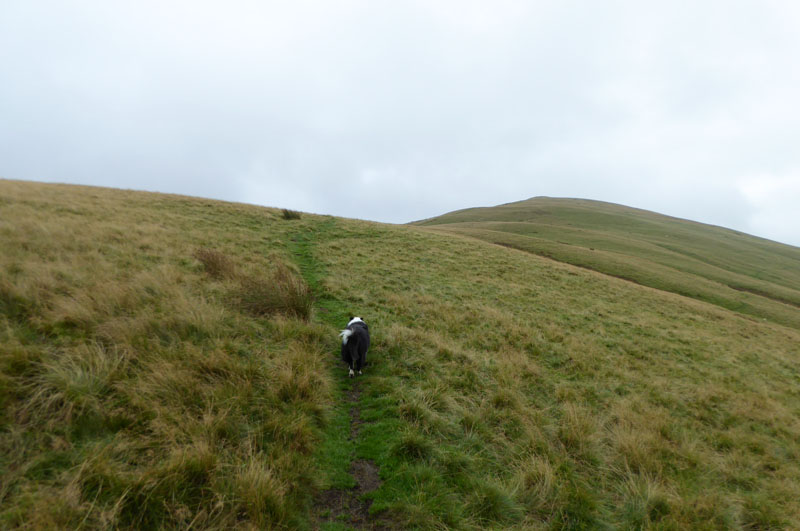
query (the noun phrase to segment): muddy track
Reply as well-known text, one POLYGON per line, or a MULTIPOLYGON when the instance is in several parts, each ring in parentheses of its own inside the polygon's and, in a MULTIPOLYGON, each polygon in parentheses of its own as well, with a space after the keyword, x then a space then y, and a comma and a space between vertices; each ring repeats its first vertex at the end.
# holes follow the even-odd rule
MULTIPOLYGON (((361 498, 380 487, 379 470, 372 460, 352 459, 348 473, 353 477, 355 486, 348 489, 330 489, 319 492, 314 499, 311 514, 311 521, 313 529, 320 529, 326 522, 335 522, 348 525, 357 529, 392 529, 390 522, 369 516, 369 510, 373 500, 361 498)), ((335 222, 332 218, 317 226, 315 233, 297 232, 290 239, 289 250, 294 256, 303 276, 315 297, 315 307, 321 317, 321 321, 333 326, 339 326, 343 313, 337 317, 335 310, 342 306, 340 302, 329 296, 322 285, 321 280, 325 275, 323 266, 315 259, 313 249, 320 235, 333 230, 335 222)), ((360 378, 357 378, 345 396, 350 409, 350 429, 348 441, 351 447, 351 458, 353 457, 360 428, 364 423, 360 416, 359 400, 360 396, 360 378)), ((339 369, 338 363, 334 363, 336 369, 339 369)))
MULTIPOLYGON (((351 463, 349 472, 356 482, 355 487, 348 489, 330 489, 320 492, 314 502, 314 528, 319 529, 324 522, 337 522, 346 524, 358 529, 389 529, 385 522, 381 522, 370 517, 369 510, 372 503, 372 499, 362 499, 364 495, 377 489, 381 484, 378 467, 370 460, 354 459, 351 463)), ((364 422, 361 418, 358 403, 360 396, 360 382, 356 380, 351 391, 347 391, 347 397, 350 408, 350 431, 348 442, 354 445, 361 426, 364 422)))

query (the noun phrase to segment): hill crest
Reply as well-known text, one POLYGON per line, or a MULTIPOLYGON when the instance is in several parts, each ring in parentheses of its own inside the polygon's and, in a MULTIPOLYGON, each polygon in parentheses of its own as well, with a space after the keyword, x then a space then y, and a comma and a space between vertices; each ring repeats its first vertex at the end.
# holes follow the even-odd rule
POLYGON ((648 286, 709 302, 737 312, 798 328, 800 321, 800 248, 768 240, 722 227, 692 221, 616 204, 583 199, 536 197, 496 206, 464 209, 413 223, 419 226, 457 233, 539 255, 648 286))

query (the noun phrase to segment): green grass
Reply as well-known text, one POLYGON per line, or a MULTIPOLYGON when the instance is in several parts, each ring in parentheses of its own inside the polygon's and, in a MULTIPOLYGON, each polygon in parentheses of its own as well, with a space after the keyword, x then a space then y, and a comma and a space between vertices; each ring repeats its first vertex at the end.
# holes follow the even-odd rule
MULTIPOLYGON (((0 527, 311 528, 311 503, 319 489, 352 486, 347 469, 352 458, 372 459, 380 468, 382 486, 372 494, 374 517, 399 528, 551 528, 762 529, 796 527, 800 519, 800 366, 800 334, 796 329, 705 302, 438 229, 386 225, 307 214, 288 221, 276 210, 190 198, 89 188, 0 181, 0 412, 0 527), (310 289, 313 305, 307 319, 292 313, 253 312, 237 295, 243 278, 273 279, 277 262, 310 289), (374 336, 367 370, 360 380, 360 432, 349 445, 349 407, 342 400, 352 384, 338 360, 338 331, 351 313, 364 316, 374 336), (211 273, 196 254, 206 248, 223 255, 211 273)), ((763 281, 792 290, 793 280, 777 282, 780 272, 763 271, 763 281)), ((788 304, 784 321, 800 310, 788 304)), ((737 274, 748 276, 744 259, 737 274)))
POLYGON ((518 249, 629 280, 651 287, 698 299, 738 312, 800 329, 800 249, 718 227, 692 222, 613 204, 583 200, 538 197, 524 201, 486 208, 468 209, 417 222, 421 226, 432 227, 518 249))
MULTIPOLYGON (((331 421, 320 444, 315 453, 317 465, 324 478, 319 488, 330 488, 347 489, 355 486, 354 478, 349 474, 350 464, 354 456, 348 439, 350 434, 350 418, 349 411, 352 406, 345 400, 345 395, 353 386, 353 381, 345 377, 345 371, 336 371, 338 358, 338 342, 332 342, 334 356, 329 357, 334 386, 333 403, 331 407, 331 421)), ((349 319, 350 312, 343 304, 328 293, 323 284, 325 273, 319 260, 315 255, 315 242, 322 238, 329 239, 336 233, 336 221, 332 218, 327 218, 321 223, 301 227, 299 231, 292 233, 286 241, 286 249, 294 259, 311 290, 317 310, 315 314, 316 320, 334 327, 342 327, 349 319)))
POLYGON ((743 500, 756 493, 774 495, 770 510, 785 522, 797 521, 797 506, 792 500, 798 487, 787 468, 796 452, 797 332, 751 321, 715 307, 568 267, 515 251, 410 229, 367 226, 327 244, 330 290, 342 299, 360 302, 372 317, 380 363, 368 378, 363 410, 377 423, 365 432, 363 455, 379 462, 387 480, 376 496, 375 508, 392 512, 404 525, 476 527, 493 526, 614 527, 636 522, 684 528, 716 520, 721 527, 736 527, 759 513, 746 510, 743 500), (779 471, 763 472, 775 456, 782 456, 779 471), (346 240, 362 242, 361 247, 345 253, 346 240))

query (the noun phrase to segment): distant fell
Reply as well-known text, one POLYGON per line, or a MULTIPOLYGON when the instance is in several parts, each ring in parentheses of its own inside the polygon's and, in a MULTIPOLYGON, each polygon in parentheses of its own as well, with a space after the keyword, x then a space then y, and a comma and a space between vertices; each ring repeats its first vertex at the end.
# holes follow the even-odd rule
POLYGON ((536 197, 526 200, 496 206, 464 209, 413 223, 417 225, 467 236, 561 261, 647 286, 704 301, 747 315, 800 329, 800 248, 771 241, 721 227, 704 224, 616 204, 582 199, 536 197))

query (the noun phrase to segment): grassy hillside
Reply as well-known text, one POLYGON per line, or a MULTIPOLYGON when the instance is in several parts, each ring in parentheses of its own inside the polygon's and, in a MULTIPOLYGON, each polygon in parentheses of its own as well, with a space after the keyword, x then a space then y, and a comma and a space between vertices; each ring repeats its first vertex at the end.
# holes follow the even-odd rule
POLYGON ((0 411, 0 527, 64 528, 87 527, 228 527, 236 523, 302 525, 316 470, 311 457, 332 400, 327 355, 329 330, 303 320, 303 302, 281 306, 275 297, 291 302, 291 290, 302 299, 304 285, 285 255, 284 236, 264 229, 281 218, 275 211, 184 198, 79 187, 55 186, 0 181, 0 411))
POLYGON ((692 222, 613 204, 584 200, 538 197, 529 200, 492 207, 461 210, 416 223, 515 248, 626 279, 648 286, 709 302, 731 310, 800 329, 800 249, 718 227, 692 222))
POLYGON ((795 528, 800 518, 800 333, 792 328, 746 317, 723 308, 463 236, 307 214, 288 220, 276 210, 197 199, 101 189, 0 181, 0 482, 0 527, 314 528, 343 529, 349 525, 406 528, 795 528), (374 337, 366 374, 352 383, 338 362, 337 332, 350 312, 365 316, 374 337), (373 501, 366 521, 321 510, 326 493, 355 486, 354 462, 372 462, 379 471, 381 486, 363 496, 373 501), (303 308, 308 288, 314 295, 309 315, 303 308))

